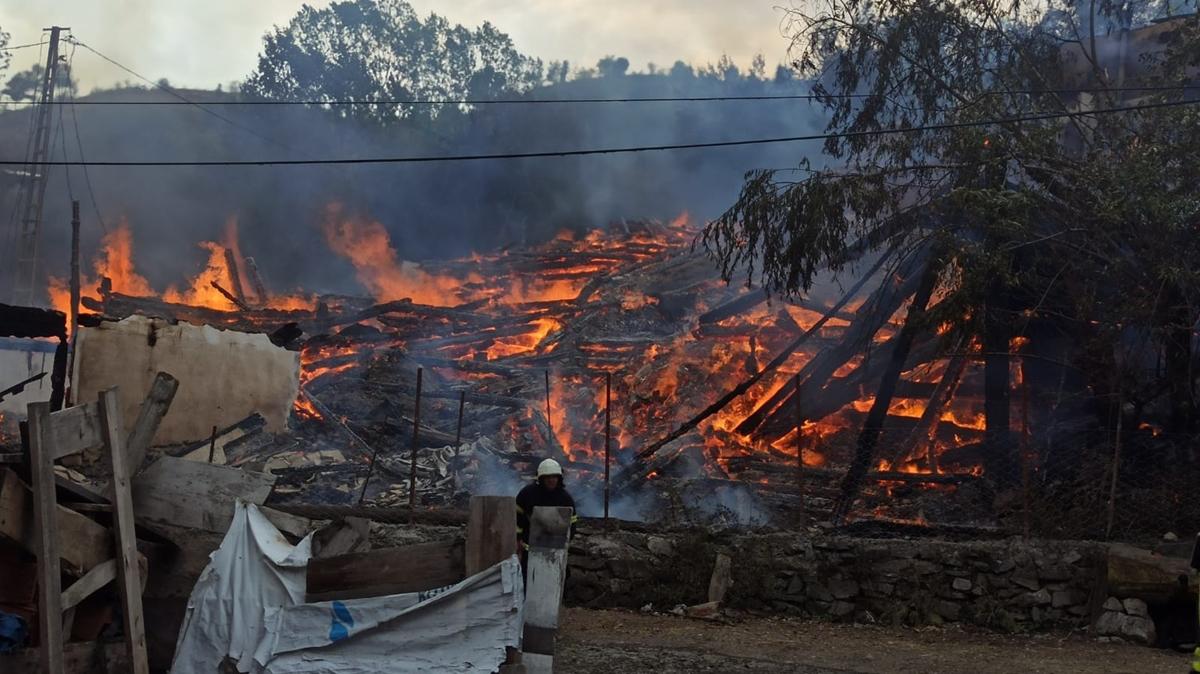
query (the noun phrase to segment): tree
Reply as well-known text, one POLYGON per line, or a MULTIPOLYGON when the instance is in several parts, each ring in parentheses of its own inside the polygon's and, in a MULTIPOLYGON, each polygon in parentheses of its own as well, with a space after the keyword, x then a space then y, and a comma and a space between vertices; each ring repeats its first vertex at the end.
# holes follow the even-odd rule
POLYGON ((0 72, 4 71, 8 68, 11 58, 11 53, 3 49, 7 47, 10 38, 10 34, 0 29, 0 72))
MULTIPOLYGON (((542 82, 542 61, 518 53, 509 37, 488 22, 472 31, 432 13, 423 22, 405 0, 340 0, 321 10, 305 4, 286 27, 277 27, 265 37, 257 68, 243 87, 245 93, 266 98, 319 100, 394 100, 492 98, 527 91, 542 82)), ((350 106, 337 109, 340 114, 356 114, 381 122, 412 117, 432 118, 439 113, 439 106, 350 106)))
MULTIPOLYGON (((1193 105, 1022 121, 991 121, 1119 106, 1180 103, 1187 89, 1175 89, 1197 73, 1200 18, 1179 19, 1163 30, 1161 47, 1119 63, 1121 33, 1104 34, 1105 21, 1128 27, 1153 14, 1143 6, 1136 15, 1116 1, 1013 3, 1002 0, 826 0, 817 11, 789 10, 793 64, 828 113, 825 165, 804 159, 795 170, 750 171, 734 206, 707 227, 701 238, 728 278, 738 275, 782 293, 805 293, 823 268, 839 269, 865 251, 934 251, 941 300, 929 309, 927 322, 952 326, 948 343, 959 337, 977 340, 1007 392, 1009 340, 1035 321, 1069 337, 1078 347, 1066 355, 1102 400, 1140 396, 1150 406, 1168 390, 1174 429, 1195 428, 1195 380, 1190 333, 1200 314, 1200 278, 1192 261, 1200 252, 1200 197, 1194 175, 1200 159, 1200 116, 1193 105), (1152 340, 1171 363, 1160 376, 1120 365, 1135 334, 1152 340), (1146 81, 1166 90, 1122 92, 1113 77, 1138 63, 1146 81), (1095 88, 1094 97, 1060 90, 1075 86, 1095 88)), ((988 423, 1007 433, 1007 405, 992 405, 988 423)))
POLYGON ((598 61, 596 68, 601 77, 621 77, 625 75, 630 65, 629 59, 622 57, 606 56, 598 61))
POLYGON ((35 97, 41 85, 43 77, 43 65, 36 64, 29 69, 15 73, 8 81, 0 93, 12 100, 29 100, 35 97))
MULTIPOLYGON (((31 100, 36 98, 42 86, 44 75, 44 67, 40 64, 35 64, 28 69, 14 74, 0 91, 0 95, 6 96, 12 100, 31 100)), ((73 96, 77 90, 77 83, 73 77, 67 64, 61 62, 58 69, 57 82, 58 91, 67 91, 73 96)))

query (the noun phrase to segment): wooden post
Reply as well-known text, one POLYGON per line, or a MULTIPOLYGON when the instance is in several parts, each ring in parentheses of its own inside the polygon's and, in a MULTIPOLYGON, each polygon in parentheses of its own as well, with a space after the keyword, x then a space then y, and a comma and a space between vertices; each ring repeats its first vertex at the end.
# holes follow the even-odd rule
MULTIPOLYGON (((1021 409, 1022 419, 1021 452, 1022 485, 1023 491, 1023 535, 1026 540, 1030 539, 1031 527, 1031 496, 1030 492, 1031 472, 1031 467, 1029 415, 1030 410, 1029 385, 1024 372, 1024 364, 1022 360, 1022 388, 1021 409)), ((934 452, 931 444, 929 452, 934 452)))
MULTIPOLYGON (((79 201, 73 199, 72 203, 70 281, 70 308, 69 325, 70 353, 68 367, 68 372, 73 372, 74 354, 74 346, 78 325, 79 308, 81 295, 80 248, 80 206, 79 201)), ((67 400, 75 398, 72 393, 67 400)))
POLYGON ((269 301, 269 296, 256 263, 253 257, 245 257, 244 259, 247 265, 247 269, 251 278, 250 279, 252 285, 259 305, 266 305, 269 301))
POLYGON ((30 403, 28 409, 29 442, 38 576, 38 608, 39 648, 41 671, 47 674, 60 674, 64 673, 62 609, 60 578, 61 574, 56 516, 57 509, 53 463, 53 448, 48 446, 51 405, 47 403, 30 403))
POLYGON ((411 509, 416 506, 416 485, 418 440, 420 425, 420 407, 422 387, 422 368, 418 368, 417 375, 414 414, 414 429, 412 438, 410 468, 409 493, 409 505, 411 509))
POLYGON ((465 405, 465 390, 460 392, 455 441, 455 451, 454 456, 456 465, 459 457, 465 405))
POLYGON ((1117 420, 1112 463, 1112 476, 1107 507, 1107 520, 1105 536, 1106 541, 1111 538, 1115 517, 1115 503, 1119 478, 1120 462, 1120 454, 1123 424, 1123 392, 1119 392, 1117 404, 1117 420))
POLYGON ((105 442, 111 459, 112 479, 110 484, 116 546, 117 578, 122 599, 125 638, 132 672, 136 674, 149 674, 147 657, 144 618, 141 596, 141 582, 137 560, 138 556, 131 488, 131 481, 134 470, 129 463, 123 444, 119 402, 116 389, 112 387, 102 392, 99 399, 100 418, 105 442))
POLYGON ((558 443, 553 426, 551 402, 550 375, 549 370, 544 370, 545 390, 546 419, 552 446, 558 443))
POLYGON ((470 576, 491 567, 517 553, 516 512, 515 498, 503 496, 472 496, 470 500, 466 537, 465 564, 465 574, 470 576))
POLYGON ((797 466, 798 512, 798 524, 803 527, 807 524, 806 506, 804 488, 803 410, 801 403, 801 380, 798 372, 794 377, 795 420, 796 438, 797 466))
POLYGON ((529 674, 552 674, 559 614, 567 565, 567 553, 572 509, 564 507, 536 507, 531 515, 525 610, 525 623, 522 642, 523 662, 529 674))
POLYGON ((611 436, 611 372, 606 372, 605 430, 604 463, 604 519, 607 524, 609 519, 610 501, 610 458, 611 436))

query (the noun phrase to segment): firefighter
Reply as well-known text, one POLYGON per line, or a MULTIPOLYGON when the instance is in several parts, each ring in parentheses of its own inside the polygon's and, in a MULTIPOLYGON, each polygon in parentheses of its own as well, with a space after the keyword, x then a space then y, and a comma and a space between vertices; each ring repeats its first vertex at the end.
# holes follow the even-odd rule
POLYGON ((516 496, 517 525, 522 565, 525 566, 530 532, 530 518, 535 507, 568 507, 572 509, 571 530, 572 536, 578 517, 575 511, 575 503, 563 484, 563 475, 561 467, 557 461, 547 458, 538 465, 536 481, 523 488, 516 496))

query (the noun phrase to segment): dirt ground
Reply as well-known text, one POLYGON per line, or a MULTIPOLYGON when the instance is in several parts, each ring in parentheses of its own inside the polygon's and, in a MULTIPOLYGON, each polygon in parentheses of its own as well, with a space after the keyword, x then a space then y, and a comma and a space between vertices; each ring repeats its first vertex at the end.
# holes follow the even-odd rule
POLYGON ((1101 643, 1083 633, 1010 636, 970 631, 955 627, 911 629, 825 623, 787 618, 749 618, 717 623, 679 617, 572 608, 566 611, 557 649, 556 672, 629 674, 648 671, 657 674, 696 672, 795 672, 807 674, 948 674, 1027 674, 1151 674, 1189 671, 1189 655, 1132 645, 1101 643))

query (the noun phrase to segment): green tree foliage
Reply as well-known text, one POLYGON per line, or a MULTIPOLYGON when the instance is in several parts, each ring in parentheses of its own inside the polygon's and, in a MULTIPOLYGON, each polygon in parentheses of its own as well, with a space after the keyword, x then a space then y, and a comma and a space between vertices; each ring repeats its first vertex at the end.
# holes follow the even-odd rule
POLYGON ((822 269, 837 269, 866 250, 932 247, 939 250, 944 297, 930 315, 970 334, 981 334, 982 306, 1002 296, 1016 330, 1032 321, 1049 322, 1080 345, 1074 356, 1099 393, 1117 386, 1146 403, 1168 390, 1181 409, 1172 414, 1178 428, 1195 424, 1195 391, 1190 335, 1200 313, 1200 200, 1196 172, 1200 162, 1200 110, 1195 106, 1165 107, 1121 113, 968 126, 955 125, 1099 108, 1179 102, 1188 90, 1118 91, 1119 84, 1170 86, 1188 83, 1197 72, 1200 20, 1194 16, 1158 26, 1151 42, 1121 48, 1122 30, 1156 14, 1144 3, 1134 12, 1122 1, 1021 3, 1008 0, 827 0, 815 11, 791 10, 792 54, 798 75, 810 79, 829 117, 826 167, 804 159, 795 170, 760 170, 749 173, 736 204, 704 230, 703 243, 722 265, 726 277, 741 276, 783 293, 805 292, 822 269), (1157 377, 1112 365, 1135 356, 1128 346, 1134 335, 1164 352, 1169 372, 1157 377), (1088 93, 1060 91, 1074 86, 1098 89, 1088 93))
MULTIPOLYGON (((0 73, 4 71, 8 68, 11 58, 11 53, 7 51, 0 51, 0 73)), ((8 46, 10 38, 10 34, 0 29, 0 50, 1 50, 8 46)))
MULTIPOLYGON (((434 13, 422 20, 405 0, 341 0, 319 10, 307 5, 286 25, 267 34, 257 68, 242 91, 265 98, 319 100, 416 99, 486 99, 526 91, 542 83, 542 61, 518 53, 509 37, 487 22, 473 30, 451 23, 434 13)), ((358 114, 381 122, 410 117, 435 117, 440 109, 433 106, 362 106, 340 110, 346 114, 358 114)))

